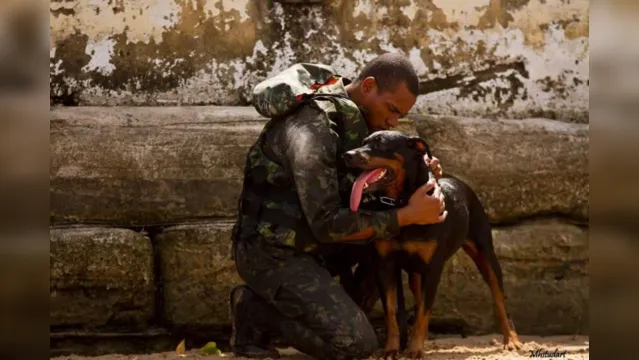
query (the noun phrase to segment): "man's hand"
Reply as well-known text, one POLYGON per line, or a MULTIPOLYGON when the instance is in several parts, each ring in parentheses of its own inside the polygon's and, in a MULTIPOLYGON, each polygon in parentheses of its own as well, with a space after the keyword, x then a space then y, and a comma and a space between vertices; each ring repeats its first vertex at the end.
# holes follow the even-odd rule
POLYGON ((441 189, 433 179, 416 190, 410 198, 406 206, 398 210, 398 221, 400 226, 414 224, 423 225, 439 223, 444 221, 448 215, 445 209, 444 195, 442 194, 441 189), (434 190, 432 195, 427 194, 432 188, 434 190))
POLYGON ((439 180, 443 174, 441 165, 439 159, 433 156, 432 159, 427 156, 429 155, 424 155, 424 160, 426 164, 430 167, 434 174, 436 179, 439 180))

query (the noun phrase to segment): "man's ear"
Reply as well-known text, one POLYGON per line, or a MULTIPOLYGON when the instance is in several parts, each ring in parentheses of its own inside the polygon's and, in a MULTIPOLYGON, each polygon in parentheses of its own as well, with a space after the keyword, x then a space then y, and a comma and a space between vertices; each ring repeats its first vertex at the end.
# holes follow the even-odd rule
POLYGON ((430 150, 426 142, 422 139, 418 137, 411 137, 409 140, 409 146, 417 150, 422 154, 426 154, 430 157, 432 157, 430 151, 430 150))
POLYGON ((373 77, 368 77, 361 81, 361 92, 366 95, 369 95, 375 93, 377 86, 376 79, 373 77))

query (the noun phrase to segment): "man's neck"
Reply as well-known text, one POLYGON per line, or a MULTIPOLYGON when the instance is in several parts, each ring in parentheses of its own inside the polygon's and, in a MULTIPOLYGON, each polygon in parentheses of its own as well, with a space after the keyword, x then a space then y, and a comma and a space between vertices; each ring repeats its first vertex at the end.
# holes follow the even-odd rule
MULTIPOLYGON (((359 84, 355 81, 346 84, 344 88, 350 100, 354 102, 358 106, 364 117, 366 120, 366 110, 364 106, 362 106, 362 95, 359 88, 359 84)), ((370 132, 370 127, 369 130, 370 132)))
POLYGON ((350 99, 359 106, 360 105, 359 100, 360 100, 360 96, 358 86, 356 86, 356 82, 350 82, 349 84, 345 85, 345 89, 350 99))

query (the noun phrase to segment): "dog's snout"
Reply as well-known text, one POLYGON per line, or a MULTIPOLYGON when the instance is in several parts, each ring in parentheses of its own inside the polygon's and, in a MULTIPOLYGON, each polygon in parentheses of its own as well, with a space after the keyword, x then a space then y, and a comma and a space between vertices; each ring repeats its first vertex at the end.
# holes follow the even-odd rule
POLYGON ((348 166, 355 166, 355 167, 363 165, 367 163, 368 161, 367 157, 365 153, 358 149, 354 149, 356 150, 352 150, 345 152, 342 156, 344 163, 348 166))
POLYGON ((352 151, 348 151, 343 154, 343 157, 344 161, 348 162, 352 161, 355 156, 355 155, 352 151))

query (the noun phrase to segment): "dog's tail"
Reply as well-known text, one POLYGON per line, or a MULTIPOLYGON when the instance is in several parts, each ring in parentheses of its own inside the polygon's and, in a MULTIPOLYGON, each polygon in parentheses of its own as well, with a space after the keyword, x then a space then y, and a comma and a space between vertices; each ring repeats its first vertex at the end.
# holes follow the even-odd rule
MULTIPOLYGON (((490 284, 490 276, 486 271, 486 265, 489 267, 497 281, 497 285, 503 297, 502 302, 506 297, 504 289, 502 270, 495 253, 491 227, 489 223, 489 219, 482 204, 475 193, 471 191, 470 206, 469 238, 474 244, 477 249, 477 266, 485 269, 479 269, 485 281, 490 284)), ((509 314, 506 313, 510 328, 515 332, 515 327, 509 314)))

